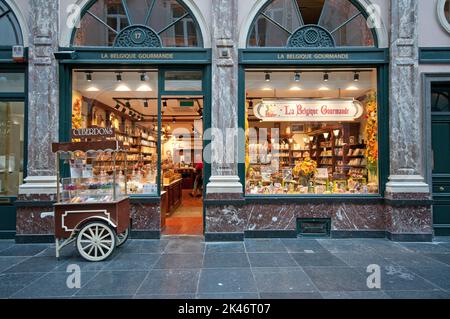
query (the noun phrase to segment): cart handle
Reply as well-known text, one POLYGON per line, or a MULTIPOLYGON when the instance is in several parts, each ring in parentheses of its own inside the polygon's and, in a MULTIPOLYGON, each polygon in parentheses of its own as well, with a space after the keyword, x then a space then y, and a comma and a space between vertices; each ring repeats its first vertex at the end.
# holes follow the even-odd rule
POLYGON ((54 217, 54 212, 52 211, 50 212, 42 212, 40 215, 40 216, 42 219, 48 217, 54 217))

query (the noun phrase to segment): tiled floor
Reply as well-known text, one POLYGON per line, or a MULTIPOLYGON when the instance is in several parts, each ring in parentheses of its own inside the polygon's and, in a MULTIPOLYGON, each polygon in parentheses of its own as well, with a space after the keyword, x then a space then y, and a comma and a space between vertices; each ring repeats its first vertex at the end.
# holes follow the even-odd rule
POLYGON ((160 240, 131 240, 115 252, 108 261, 97 263, 83 261, 73 247, 66 247, 59 262, 54 256, 54 247, 50 245, 17 245, 12 241, 0 241, 0 298, 175 298, 180 299, 203 298, 260 298, 264 299, 349 298, 359 299, 398 298, 441 298, 450 299, 450 238, 437 238, 434 243, 395 243, 387 240, 367 239, 338 240, 324 239, 289 239, 251 240, 229 243, 206 243, 199 237, 165 237, 160 240), (373 264, 380 265, 381 289, 370 289, 367 285, 368 274, 367 266, 373 264), (81 288, 70 289, 67 285, 68 275, 67 266, 77 264, 81 270, 81 288))
POLYGON ((201 197, 194 197, 196 198, 190 196, 191 190, 183 190, 182 197, 182 204, 170 217, 166 218, 166 225, 163 231, 163 235, 199 235, 203 234, 203 201, 201 197))

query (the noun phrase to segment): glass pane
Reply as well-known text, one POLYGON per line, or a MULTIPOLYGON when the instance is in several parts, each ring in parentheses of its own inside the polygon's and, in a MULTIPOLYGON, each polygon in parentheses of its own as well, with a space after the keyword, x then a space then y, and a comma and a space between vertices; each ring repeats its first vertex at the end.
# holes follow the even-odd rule
POLYGON ((349 19, 357 13, 358 13, 358 9, 348 0, 327 0, 324 6, 321 18, 318 24, 331 32, 349 19))
POLYGON ((165 74, 165 91, 202 91, 202 75, 203 75, 202 71, 166 71, 165 74))
POLYGON ((22 37, 19 25, 17 20, 12 11, 4 3, 0 2, 0 45, 7 46, 17 45, 22 44, 22 37))
POLYGON ((305 25, 310 24, 318 24, 321 13, 324 6, 324 4, 325 0, 297 0, 297 3, 299 3, 299 5, 304 23, 305 25))
POLYGON ((4 102, 0 101, 0 196, 14 196, 18 194, 18 189, 23 180, 23 161, 24 139, 24 102, 4 102))
POLYGON ((432 100, 431 104, 432 110, 432 112, 450 112, 450 83, 445 82, 443 83, 433 83, 431 88, 432 94, 431 96, 432 100))
POLYGON ((23 93, 24 91, 25 81, 25 77, 23 73, 0 73, 0 93, 23 93))
MULTIPOLYGON (((124 143, 129 149, 126 159, 122 157, 117 160, 116 167, 121 191, 124 192, 126 178, 128 194, 136 194, 157 195, 157 171, 158 155, 157 151, 158 133, 158 72, 150 70, 75 70, 73 74, 72 109, 72 128, 103 127, 111 127, 115 129, 115 139, 124 143)), ((83 170, 90 171, 93 178, 111 176, 114 167, 110 156, 103 155, 95 158, 88 168, 84 163, 79 163, 78 168, 83 176, 83 170)))
POLYGON ((310 195, 333 194, 345 195, 358 194, 378 194, 378 116, 377 93, 377 72, 373 69, 359 69, 321 70, 306 69, 287 71, 246 71, 246 130, 247 134, 246 153, 246 193, 251 195, 298 194, 310 195))
POLYGON ((254 47, 282 47, 286 46, 290 34, 281 28, 275 25, 269 21, 264 17, 260 17, 254 25, 250 35, 249 42, 249 46, 254 47))
POLYGON ((371 30, 367 27, 367 23, 364 17, 360 15, 333 34, 337 46, 374 46, 374 42, 373 37, 371 30))

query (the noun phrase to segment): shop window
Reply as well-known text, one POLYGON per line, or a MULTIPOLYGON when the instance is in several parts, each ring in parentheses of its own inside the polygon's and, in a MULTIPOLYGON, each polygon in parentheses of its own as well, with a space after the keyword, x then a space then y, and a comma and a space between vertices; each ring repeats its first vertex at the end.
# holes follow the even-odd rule
POLYGON ((178 0, 158 0, 152 1, 132 0, 126 1, 114 0, 97 1, 89 8, 81 19, 80 28, 76 30, 73 42, 74 46, 102 46, 125 47, 200 47, 202 43, 199 27, 189 10, 178 0))
POLYGON ((450 83, 448 82, 444 82, 440 83, 433 83, 431 87, 432 96, 432 112, 450 112, 450 83))
POLYGON ((165 71, 165 91, 202 91, 202 79, 203 75, 202 71, 165 71))
POLYGON ((19 187, 23 182, 24 171, 23 165, 24 153, 23 155, 24 145, 24 102, 19 102, 0 100, 0 196, 17 196, 19 187))
MULTIPOLYGON (((119 157, 116 162, 116 168, 119 175, 118 180, 123 193, 126 184, 128 194, 157 195, 158 157, 157 145, 158 139, 158 72, 151 70, 82 70, 73 71, 72 112, 72 129, 94 127, 113 128, 115 132, 113 139, 123 142, 128 149, 126 157, 119 157)), ((85 176, 95 178, 105 177, 112 174, 114 163, 108 154, 99 155, 88 163, 71 163, 71 177, 85 176), (72 176, 74 173, 81 176, 72 176)))
POLYGON ((11 9, 7 6, 5 2, 0 0, 0 44, 3 46, 7 46, 22 45, 23 41, 20 29, 19 24, 11 9))
POLYGON ((245 165, 246 181, 246 195, 338 195, 379 194, 378 157, 378 115, 377 92, 377 71, 373 69, 295 69, 282 71, 276 70, 246 70, 246 161, 245 165))
POLYGON ((24 93, 24 89, 25 83, 24 74, 22 73, 6 73, 0 72, 0 93, 24 93))
POLYGON ((248 43, 248 47, 347 47, 352 46, 371 47, 375 45, 373 33, 367 23, 365 15, 349 0, 327 0, 311 1, 289 0, 274 0, 260 12, 252 26, 248 43))
POLYGON ((450 0, 439 0, 437 6, 437 11, 440 22, 444 29, 448 32, 450 32, 450 0))

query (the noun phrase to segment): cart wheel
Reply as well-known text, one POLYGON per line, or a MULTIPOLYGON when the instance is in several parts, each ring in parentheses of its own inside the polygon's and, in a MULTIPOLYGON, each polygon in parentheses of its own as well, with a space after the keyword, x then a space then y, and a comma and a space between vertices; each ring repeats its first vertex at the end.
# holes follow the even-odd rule
POLYGON ((127 240, 129 236, 129 228, 128 228, 122 233, 117 235, 117 247, 119 247, 123 245, 127 240))
POLYGON ((102 261, 108 258, 111 254, 116 246, 116 235, 114 230, 108 225, 102 222, 92 222, 84 225, 78 234, 77 239, 77 247, 78 251, 83 258, 89 261, 102 261))

